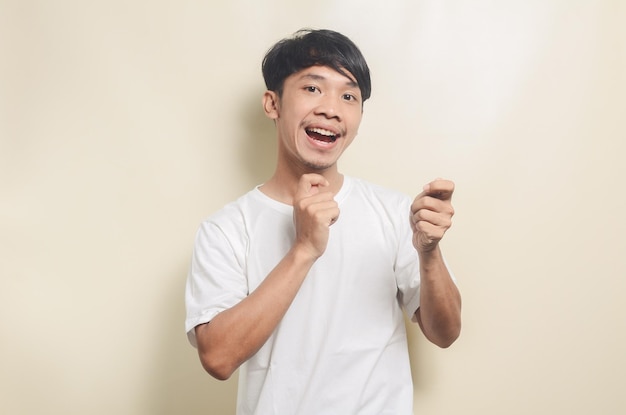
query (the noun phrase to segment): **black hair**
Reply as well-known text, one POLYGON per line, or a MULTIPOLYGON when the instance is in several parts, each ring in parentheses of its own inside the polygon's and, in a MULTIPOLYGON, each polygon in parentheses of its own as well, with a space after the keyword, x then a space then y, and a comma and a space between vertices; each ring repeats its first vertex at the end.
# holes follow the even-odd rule
POLYGON ((285 79, 291 75, 303 69, 313 66, 328 66, 348 77, 347 71, 354 77, 360 89, 363 102, 371 96, 371 82, 369 68, 362 54, 358 48, 349 38, 342 34, 331 30, 325 30, 301 29, 292 36, 284 39, 275 44, 266 54, 262 63, 262 71, 267 89, 275 92, 281 97, 285 79))

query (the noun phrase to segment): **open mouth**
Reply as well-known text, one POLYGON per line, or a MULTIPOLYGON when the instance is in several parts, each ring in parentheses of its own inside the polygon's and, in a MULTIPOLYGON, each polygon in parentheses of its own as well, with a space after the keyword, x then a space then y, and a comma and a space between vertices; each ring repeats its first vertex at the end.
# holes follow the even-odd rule
POLYGON ((333 132, 325 129, 319 128, 308 128, 305 130, 308 136, 317 141, 328 143, 332 143, 336 141, 339 136, 333 132))

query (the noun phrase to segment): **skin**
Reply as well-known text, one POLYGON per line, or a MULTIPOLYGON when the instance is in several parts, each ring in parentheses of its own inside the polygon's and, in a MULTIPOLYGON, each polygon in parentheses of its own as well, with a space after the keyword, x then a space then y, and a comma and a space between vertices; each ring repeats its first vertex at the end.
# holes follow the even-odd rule
MULTIPOLYGON (((355 80, 327 67, 314 66, 293 74, 285 80, 282 95, 278 96, 274 91, 267 91, 263 97, 263 107, 266 115, 275 122, 278 141, 278 158, 275 174, 259 189, 270 197, 293 206, 296 237, 294 244, 285 256, 254 291, 237 305, 218 314, 211 322, 195 327, 199 354, 203 367, 216 379, 228 379, 237 368, 261 348, 284 316, 315 261, 324 254, 332 224, 339 220, 340 210, 333 198, 343 184, 343 175, 338 171, 337 162, 343 152, 356 137, 362 117, 362 97, 355 80), (335 134, 338 138, 332 143, 312 139, 306 131, 316 127, 335 134)), ((413 244, 420 258, 421 276, 421 305, 414 315, 428 340, 441 347, 447 347, 453 343, 461 331, 461 302, 460 295, 443 262, 439 242, 449 227, 454 213, 451 203, 454 185, 450 180, 437 179, 426 185, 412 204, 409 221, 413 232, 413 244)))

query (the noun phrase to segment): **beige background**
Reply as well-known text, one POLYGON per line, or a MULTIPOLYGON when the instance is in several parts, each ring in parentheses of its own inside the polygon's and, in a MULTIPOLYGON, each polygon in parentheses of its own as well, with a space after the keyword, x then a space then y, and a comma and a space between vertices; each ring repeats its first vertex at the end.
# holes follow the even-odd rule
POLYGON ((444 241, 445 252, 458 277, 464 296, 464 331, 452 349, 439 350, 425 342, 414 326, 411 333, 417 414, 620 414, 626 412, 626 329, 625 192, 626 2, 605 0, 491 1, 484 0, 290 1, 44 1, 0 0, 0 414, 232 414, 237 378, 218 383, 204 373, 184 334, 183 286, 195 231, 201 219, 263 180, 272 172, 275 146, 272 124, 262 116, 260 60, 271 43, 304 26, 334 28, 353 38, 367 57, 373 74, 373 97, 366 105, 360 135, 341 163, 344 172, 413 194, 436 175, 457 181, 455 225, 444 241))

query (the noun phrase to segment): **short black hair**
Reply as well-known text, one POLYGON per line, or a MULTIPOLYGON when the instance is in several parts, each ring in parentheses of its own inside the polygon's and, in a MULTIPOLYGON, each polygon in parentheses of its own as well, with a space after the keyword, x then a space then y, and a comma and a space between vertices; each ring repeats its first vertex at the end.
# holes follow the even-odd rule
POLYGON ((313 66, 327 66, 347 76, 346 70, 353 75, 360 89, 363 102, 371 96, 371 82, 369 68, 360 50, 348 37, 335 31, 324 29, 315 30, 311 29, 301 29, 292 36, 277 42, 266 54, 262 63, 262 71, 267 89, 275 92, 280 96, 282 95, 284 82, 287 77, 303 69, 313 66))

